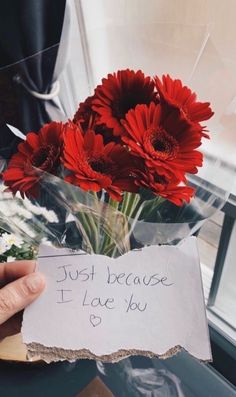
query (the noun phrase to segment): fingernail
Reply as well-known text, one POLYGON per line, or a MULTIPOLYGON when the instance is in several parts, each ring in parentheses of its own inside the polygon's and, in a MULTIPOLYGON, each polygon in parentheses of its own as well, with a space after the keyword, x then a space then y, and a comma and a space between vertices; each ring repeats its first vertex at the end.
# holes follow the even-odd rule
POLYGON ((36 294, 34 293, 40 292, 43 288, 45 284, 45 279, 43 275, 40 273, 36 272, 29 275, 25 278, 25 281, 26 285, 30 292, 36 294))

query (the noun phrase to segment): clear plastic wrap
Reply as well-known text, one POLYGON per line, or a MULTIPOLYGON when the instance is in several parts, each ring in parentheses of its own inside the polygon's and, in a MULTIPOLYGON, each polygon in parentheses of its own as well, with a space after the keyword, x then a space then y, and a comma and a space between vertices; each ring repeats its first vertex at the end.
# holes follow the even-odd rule
MULTIPOLYGON (((235 110, 230 105, 236 88, 235 81, 231 75, 234 60, 226 63, 215 46, 215 27, 210 25, 205 14, 201 21, 187 22, 193 20, 193 14, 189 7, 181 20, 173 16, 168 6, 164 7, 160 2, 151 2, 145 11, 145 18, 140 19, 138 3, 132 1, 115 16, 113 8, 106 2, 101 2, 100 7, 94 7, 92 12, 100 12, 102 17, 97 19, 97 25, 92 23, 93 13, 89 16, 87 12, 92 2, 81 2, 85 20, 85 30, 93 75, 93 81, 97 82, 105 74, 119 68, 127 68, 142 69, 151 75, 166 73, 181 78, 197 92, 199 99, 209 100, 216 114, 208 126, 211 139, 203 144, 204 161, 198 175, 187 175, 189 185, 195 187, 195 196, 189 204, 178 207, 167 201, 158 200, 144 195, 129 197, 129 203, 117 205, 108 201, 105 194, 95 195, 71 185, 56 177, 37 170, 29 171, 40 174, 39 179, 42 194, 38 200, 22 199, 18 193, 15 197, 1 186, 0 195, 0 222, 2 227, 19 235, 29 242, 36 244, 46 240, 58 246, 68 246, 75 249, 81 248, 88 252, 100 253, 111 256, 121 255, 131 249, 137 249, 149 244, 176 244, 198 230, 206 220, 222 207, 227 200, 235 182, 235 167, 223 158, 213 155, 215 142, 225 127, 225 122, 235 110), (219 74, 223 79, 232 77, 232 85, 217 85, 219 74), (96 48, 103 54, 103 64, 97 63, 96 48), (112 50, 115 37, 116 51, 112 50), (152 7, 161 12, 151 12, 152 7)), ((83 68, 74 63, 75 51, 75 41, 70 35, 70 52, 67 43, 62 39, 61 44, 1 70, 0 74, 8 75, 12 81, 19 85, 20 97, 25 97, 22 105, 28 121, 32 118, 32 129, 35 124, 39 126, 52 119, 58 121, 72 117, 78 106, 78 101, 84 99, 75 94, 75 82, 80 84, 70 72, 72 68, 83 68), (43 76, 50 71, 51 84, 35 87, 34 78, 40 67, 43 76), (48 92, 45 98, 35 96, 35 89, 48 92), (35 101, 34 114, 31 110, 31 100, 35 101)), ((25 133, 29 131, 20 125, 14 124, 25 133)), ((2 170, 7 161, 6 156, 1 165, 2 170)))
POLYGON ((116 390, 117 395, 120 397, 124 397, 128 395, 130 397, 186 397, 182 390, 181 383, 178 377, 167 369, 154 369, 151 364, 148 368, 135 368, 132 364, 132 362, 129 358, 114 365, 110 364, 104 364, 98 361, 97 366, 98 370, 106 381, 110 382, 114 379, 116 379, 116 384, 121 385, 120 390, 116 390))
POLYGON ((197 186, 196 195, 190 204, 178 207, 171 203, 153 198, 149 199, 139 194, 133 194, 131 207, 120 204, 115 207, 106 202, 105 194, 100 197, 65 182, 59 178, 42 172, 38 170, 31 170, 40 176, 40 198, 36 200, 21 197, 19 193, 14 197, 12 193, 4 191, 4 186, 2 185, 0 195, 1 204, 0 209, 0 216, 2 227, 16 234, 37 245, 42 241, 49 241, 57 246, 67 246, 74 249, 82 249, 90 253, 97 253, 112 256, 122 255, 131 249, 140 248, 146 245, 161 244, 175 244, 197 231, 206 219, 224 205, 228 193, 205 182, 194 180, 194 186, 197 186))

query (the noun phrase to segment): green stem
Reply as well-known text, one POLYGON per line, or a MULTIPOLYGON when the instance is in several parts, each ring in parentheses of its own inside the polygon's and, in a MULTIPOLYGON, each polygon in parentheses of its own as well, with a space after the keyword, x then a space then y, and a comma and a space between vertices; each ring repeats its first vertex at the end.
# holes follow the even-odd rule
POLYGON ((109 234, 109 230, 111 231, 110 233, 112 234, 114 230, 115 225, 114 222, 114 211, 118 210, 119 204, 119 202, 109 198, 109 201, 105 208, 104 214, 103 216, 105 220, 105 228, 103 225, 104 231, 104 237, 102 245, 101 252, 102 254, 106 254, 107 249, 112 245, 114 246, 115 244, 114 239, 109 234), (110 208, 111 206, 112 210, 110 208))
POLYGON ((76 222, 81 232, 86 245, 86 249, 88 246, 90 253, 94 253, 94 248, 91 243, 91 237, 90 239, 91 231, 84 213, 83 212, 79 212, 75 214, 76 222))
MULTIPOLYGON (((134 217, 137 210, 137 206, 140 200, 140 199, 139 195, 132 193, 126 192, 123 196, 123 200, 121 206, 120 211, 124 216, 123 220, 124 222, 124 226, 121 233, 122 233, 119 237, 119 238, 122 242, 122 252, 124 253, 129 251, 130 249, 130 239, 129 241, 131 229, 133 228, 133 225, 130 225, 130 218, 134 217)), ((105 246, 107 253, 110 256, 114 257, 118 253, 121 251, 117 248, 117 244, 113 243, 113 249, 111 244, 107 246, 108 242, 106 240, 105 245, 105 246)))
POLYGON ((140 199, 139 195, 132 193, 126 192, 125 194, 124 192, 124 197, 122 203, 120 211, 125 215, 128 217, 132 217, 136 209, 140 199))
POLYGON ((93 198, 92 203, 89 203, 89 207, 81 205, 81 210, 74 215, 80 220, 80 228, 83 229, 82 232, 83 237, 87 245, 92 253, 100 253, 99 246, 100 239, 99 236, 100 218, 100 214, 98 211, 100 207, 97 196, 95 192, 88 192, 93 198), (93 208, 89 211, 90 206, 93 208))
POLYGON ((162 203, 162 202, 166 200, 163 197, 159 196, 157 196, 157 197, 149 202, 150 201, 147 201, 144 203, 144 207, 143 207, 145 211, 145 219, 146 219, 151 215, 154 210, 156 211, 158 208, 162 203))

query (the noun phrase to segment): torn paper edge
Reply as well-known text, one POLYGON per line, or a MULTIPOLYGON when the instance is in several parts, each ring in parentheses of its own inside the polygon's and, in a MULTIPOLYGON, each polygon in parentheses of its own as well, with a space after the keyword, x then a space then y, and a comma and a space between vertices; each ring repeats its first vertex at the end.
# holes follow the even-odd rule
MULTIPOLYGON (((105 363, 114 363, 131 356, 144 356, 150 358, 168 359, 168 358, 172 357, 181 351, 186 351, 184 348, 178 345, 169 349, 163 354, 154 353, 154 352, 136 349, 124 350, 126 349, 121 349, 111 354, 98 356, 87 349, 75 350, 69 350, 61 348, 53 347, 47 347, 41 344, 37 343, 30 343, 26 344, 27 352, 27 358, 31 360, 36 357, 40 357, 41 360, 47 363, 62 361, 66 361, 73 362, 79 359, 88 359, 92 360, 101 361, 105 363)), ((212 362, 212 358, 204 360, 198 360, 205 363, 212 362)), ((187 351, 187 353, 191 356, 196 359, 197 358, 187 351)))
POLYGON ((176 354, 183 349, 180 345, 171 348, 166 352, 162 354, 152 353, 154 352, 149 351, 134 349, 127 350, 121 349, 111 354, 98 356, 87 349, 75 350, 66 349, 55 347, 47 347, 41 344, 37 343, 30 343, 26 344, 27 352, 27 358, 30 360, 36 356, 40 358, 47 363, 61 361, 65 360, 71 362, 75 361, 78 359, 89 359, 94 360, 101 361, 105 363, 114 363, 131 356, 135 356, 139 355, 148 357, 149 358, 158 358, 165 359, 170 357, 176 354))

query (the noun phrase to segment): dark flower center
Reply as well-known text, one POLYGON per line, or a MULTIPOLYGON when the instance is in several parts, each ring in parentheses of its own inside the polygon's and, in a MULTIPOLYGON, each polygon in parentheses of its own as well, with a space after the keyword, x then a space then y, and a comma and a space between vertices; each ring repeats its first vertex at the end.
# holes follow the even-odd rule
POLYGON ((104 159, 100 158, 98 159, 94 159, 89 161, 89 164, 93 171, 103 174, 108 175, 111 173, 112 169, 111 169, 113 164, 112 163, 111 161, 105 161, 104 159))
POLYGON ((33 167, 39 168, 46 171, 51 171, 54 167, 58 160, 60 151, 59 152, 58 148, 53 145, 49 145, 47 146, 43 146, 38 149, 35 153, 33 153, 30 160, 33 167))
POLYGON ((124 119, 126 114, 127 114, 130 109, 134 109, 138 104, 149 104, 152 99, 153 95, 149 92, 145 92, 142 86, 139 90, 137 87, 133 87, 133 90, 130 92, 124 92, 123 96, 113 100, 111 104, 112 112, 113 117, 114 117, 119 120, 124 119))
POLYGON ((163 176, 156 174, 154 176, 154 182, 160 184, 165 185, 167 182, 166 178, 163 176))
POLYGON ((144 141, 144 145, 145 145, 147 150, 149 151, 153 158, 156 158, 164 160, 167 159, 172 159, 176 157, 179 150, 179 145, 176 139, 165 131, 162 127, 157 129, 151 129, 147 130, 145 136, 144 141))
POLYGON ((131 109, 135 108, 135 106, 139 103, 136 98, 130 97, 124 97, 124 98, 114 101, 111 106, 112 106, 112 114, 115 118, 119 120, 124 119, 127 112, 131 109))

